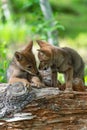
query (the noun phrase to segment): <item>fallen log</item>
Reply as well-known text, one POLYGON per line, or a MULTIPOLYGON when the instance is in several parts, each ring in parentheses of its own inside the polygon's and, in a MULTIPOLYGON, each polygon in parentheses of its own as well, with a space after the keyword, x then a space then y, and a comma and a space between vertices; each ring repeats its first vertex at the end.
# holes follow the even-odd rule
MULTIPOLYGON (((10 107, 10 112, 7 108, 7 113, 4 113, 5 115, 1 118, 0 123, 0 130, 45 130, 87 130, 87 92, 81 92, 75 91, 69 92, 61 91, 57 88, 50 87, 37 89, 37 88, 30 87, 32 88, 30 90, 26 90, 25 87, 22 86, 22 84, 19 84, 19 87, 18 86, 18 84, 16 84, 12 86, 9 87, 9 84, 1 84, 0 86, 1 92, 0 90, 0 94, 5 93, 4 98, 1 98, 0 96, 0 103, 2 106, 2 102, 8 106, 9 109, 10 107), (20 89, 15 89, 14 86, 17 87, 19 88, 20 89), (27 102, 24 101, 28 98, 27 102), (8 95, 7 98, 5 96, 8 95), (5 102, 8 101, 10 102, 5 102), (11 116, 10 114, 11 112, 11 116)), ((1 109, 3 113, 3 109, 2 110, 0 106, 0 111, 1 109)), ((6 106, 5 111, 7 107, 6 106)), ((0 112, 1 114, 1 110, 0 112)))

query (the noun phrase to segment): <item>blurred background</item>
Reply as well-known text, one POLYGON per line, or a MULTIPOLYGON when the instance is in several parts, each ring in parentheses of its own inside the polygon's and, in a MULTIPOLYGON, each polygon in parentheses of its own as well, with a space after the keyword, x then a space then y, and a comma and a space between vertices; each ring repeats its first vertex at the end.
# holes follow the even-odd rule
MULTIPOLYGON (((6 82, 6 71, 10 61, 15 51, 20 49, 28 44, 28 43, 32 38, 35 42, 36 39, 40 39, 48 41, 51 44, 62 47, 64 46, 68 46, 73 48, 78 51, 81 56, 82 56, 85 63, 86 65, 87 63, 87 35, 87 0, 0 0, 0 82, 6 82)), ((87 85, 87 67, 85 67, 85 81, 87 85)), ((35 47, 38 45, 34 42, 35 47)), ((60 79, 62 80, 62 78, 60 75, 60 79)))

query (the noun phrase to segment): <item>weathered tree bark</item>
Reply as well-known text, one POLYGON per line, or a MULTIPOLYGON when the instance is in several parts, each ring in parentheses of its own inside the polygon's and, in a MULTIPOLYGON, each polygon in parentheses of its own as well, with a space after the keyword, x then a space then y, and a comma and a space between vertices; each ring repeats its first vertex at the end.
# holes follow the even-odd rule
MULTIPOLYGON (((86 130, 87 128, 87 92, 75 92, 77 91, 67 92, 61 91, 57 88, 49 87, 45 88, 41 88, 41 89, 32 88, 31 91, 36 95, 34 96, 32 102, 28 102, 30 103, 26 105, 25 106, 21 112, 17 115, 16 116, 17 118, 15 119, 15 114, 13 119, 9 118, 2 118, 0 122, 0 130, 39 130, 78 130, 86 130), (25 116, 25 118, 18 118, 22 116, 22 114, 22 113, 26 113, 23 116, 25 116)), ((20 98, 20 94, 19 92, 19 96, 20 98)), ((4 84, 0 85, 3 86, 3 85, 4 84)), ((17 100, 16 97, 15 99, 17 100)), ((15 87, 17 87, 16 85, 15 87)), ((17 95, 18 97, 18 94, 17 95)), ((22 99, 22 96, 21 97, 22 99)))
MULTIPOLYGON (((45 20, 49 22, 49 28, 53 28, 55 25, 55 20, 54 19, 52 10, 50 4, 48 0, 40 0, 40 4, 42 12, 45 18, 45 20)), ((48 36, 48 42, 51 44, 58 45, 58 31, 56 30, 52 31, 48 30, 47 34, 48 36)))

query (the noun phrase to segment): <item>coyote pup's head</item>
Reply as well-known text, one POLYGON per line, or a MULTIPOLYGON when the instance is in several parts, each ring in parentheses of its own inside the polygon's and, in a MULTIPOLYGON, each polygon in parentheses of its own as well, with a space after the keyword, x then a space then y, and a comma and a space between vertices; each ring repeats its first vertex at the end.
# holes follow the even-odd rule
POLYGON ((20 69, 25 71, 29 73, 30 74, 34 75, 38 74, 38 70, 37 69, 35 57, 32 51, 33 43, 33 41, 31 41, 25 49, 20 52, 17 51, 17 53, 16 51, 14 56, 16 61, 17 66, 20 68, 20 69))
POLYGON ((53 49, 51 45, 50 47, 50 44, 44 42, 39 40, 37 40, 37 42, 40 47, 40 49, 38 49, 38 57, 40 61, 39 69, 46 69, 50 67, 52 63, 52 49, 53 49))

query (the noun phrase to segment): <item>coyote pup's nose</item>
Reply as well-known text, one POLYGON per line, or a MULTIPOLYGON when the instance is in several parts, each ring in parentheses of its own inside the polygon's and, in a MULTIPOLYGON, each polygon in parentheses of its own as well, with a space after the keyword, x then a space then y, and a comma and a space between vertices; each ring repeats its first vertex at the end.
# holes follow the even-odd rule
POLYGON ((39 75, 39 72, 35 73, 38 75, 39 75))

